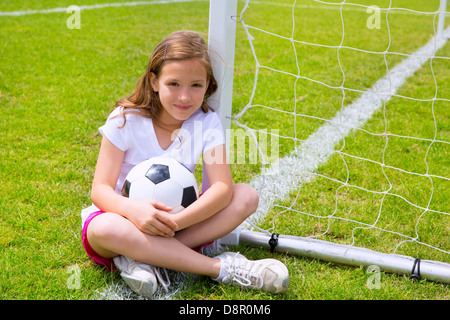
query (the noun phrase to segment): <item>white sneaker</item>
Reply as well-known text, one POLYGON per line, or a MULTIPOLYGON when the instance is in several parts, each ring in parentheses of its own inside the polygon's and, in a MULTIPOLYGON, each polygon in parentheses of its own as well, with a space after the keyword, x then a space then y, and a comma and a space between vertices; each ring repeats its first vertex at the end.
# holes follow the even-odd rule
MULTIPOLYGON (((147 298, 147 299, 151 299, 157 288, 157 277, 166 292, 171 281, 163 279, 158 270, 154 267, 141 262, 136 261, 126 256, 119 255, 119 256, 113 258, 114 263, 121 272, 121 276, 125 282, 134 292, 147 298)), ((167 278, 167 271, 164 269, 167 278)))
POLYGON ((224 283, 232 283, 244 287, 253 288, 257 288, 267 292, 276 293, 283 293, 287 290, 289 283, 289 273, 285 265, 280 261, 273 259, 265 259, 253 261, 249 260, 239 253, 226 252, 214 258, 220 259, 225 272, 225 274, 221 279, 216 279, 224 283))

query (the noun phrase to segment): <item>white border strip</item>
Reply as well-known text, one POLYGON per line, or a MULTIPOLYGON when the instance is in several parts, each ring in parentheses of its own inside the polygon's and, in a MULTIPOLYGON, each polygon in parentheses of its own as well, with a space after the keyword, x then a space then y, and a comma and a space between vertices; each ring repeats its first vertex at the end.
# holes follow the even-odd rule
MULTIPOLYGON (((299 188, 300 184, 309 182, 312 178, 314 173, 321 165, 326 163, 335 150, 335 146, 351 132, 352 128, 362 127, 383 104, 389 100, 411 75, 412 76, 428 59, 433 57, 438 50, 445 45, 447 39, 435 36, 424 46, 389 71, 384 77, 380 79, 358 99, 350 105, 340 110, 334 118, 321 127, 302 143, 299 148, 272 165, 274 172, 268 171, 252 180, 250 184, 258 190, 260 197, 259 208, 247 221, 256 226, 268 212, 273 203, 284 199, 293 191, 299 188)), ((449 26, 445 32, 450 32, 449 26)))
MULTIPOLYGON (((106 8, 111 7, 124 7, 144 5, 167 4, 175 3, 188 2, 204 2, 210 0, 157 0, 153 1, 138 1, 117 3, 113 3, 93 5, 85 5, 77 6, 82 10, 89 10, 106 8)), ((36 14, 47 14, 52 13, 67 12, 67 7, 60 7, 58 8, 47 9, 37 10, 13 11, 7 12, 0 12, 0 16, 20 16, 36 14)))

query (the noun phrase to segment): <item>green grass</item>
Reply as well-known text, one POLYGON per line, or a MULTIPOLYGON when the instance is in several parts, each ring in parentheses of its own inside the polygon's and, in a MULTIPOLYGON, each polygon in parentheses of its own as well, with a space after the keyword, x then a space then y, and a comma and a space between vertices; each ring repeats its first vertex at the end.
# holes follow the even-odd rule
MULTIPOLYGON (((80 210, 90 203, 89 194, 100 141, 97 131, 117 99, 131 92, 137 79, 144 71, 153 47, 169 32, 181 29, 192 29, 208 34, 208 1, 81 11, 81 30, 66 29, 67 13, 40 14, 15 17, 0 17, 0 103, 1 107, 0 130, 0 198, 0 299, 91 299, 113 284, 122 283, 118 274, 110 274, 90 261, 81 245, 80 210), (80 289, 70 289, 70 269, 75 266, 80 269, 81 285, 80 289)), ((191 276, 174 299, 450 299, 449 285, 423 281, 416 283, 403 276, 381 273, 381 289, 369 289, 366 282, 370 276, 365 269, 345 266, 281 254, 274 254, 288 266, 291 276, 290 289, 285 295, 274 295, 215 284, 205 277, 191 276)), ((294 79, 262 69, 254 103, 300 114, 329 119, 341 108, 357 98, 359 93, 346 90, 344 101, 342 91, 304 80, 298 80, 294 94, 294 79)), ((303 188, 293 208, 324 217, 335 210, 335 194, 338 190, 339 214, 373 223, 381 200, 379 196, 349 188, 336 189, 339 185, 327 179, 318 177, 303 188)), ((434 137, 434 124, 430 102, 393 98, 383 112, 378 112, 363 129, 373 133, 387 132, 430 139, 434 137)), ((299 140, 280 139, 280 156, 285 155, 322 125, 323 121, 301 116, 294 116, 254 106, 239 120, 256 128, 278 128, 282 136, 295 136, 299 140)), ((305 41, 336 46, 342 41, 340 11, 305 8, 296 10, 295 37, 305 41)), ((389 16, 391 42, 389 52, 411 53, 424 44, 433 34, 433 17, 391 12, 389 16)), ((343 80, 336 49, 297 44, 296 48, 302 76, 318 80, 331 86, 340 86, 343 80)), ((342 48, 339 53, 345 76, 344 87, 365 90, 386 72, 384 56, 342 48)), ((363 11, 344 11, 345 35, 343 45, 373 51, 384 51, 390 43, 383 15, 381 29, 369 30, 364 26, 368 15, 363 11)), ((254 64, 243 29, 238 24, 235 69, 233 111, 236 115, 249 100, 254 74, 254 64)), ((384 162, 401 169, 422 173, 426 170, 424 159, 429 143, 390 136, 384 162)), ((255 31, 255 44, 261 64, 297 74, 292 45, 255 31)), ((289 37, 291 30, 291 8, 253 5, 244 17, 246 21, 289 37)), ((275 207, 268 215, 277 217, 274 221, 268 220, 267 225, 275 224, 277 232, 304 236, 321 233, 328 227, 328 220, 291 214, 279 214, 275 207)), ((414 222, 420 213, 402 200, 389 196, 383 206, 381 225, 414 235, 414 222)), ((429 203, 431 186, 428 179, 411 177, 396 170, 384 170, 393 186, 392 191, 420 205, 429 203)), ((383 190, 389 185, 380 167, 345 156, 352 184, 372 190, 383 190)), ((346 139, 342 152, 381 162, 386 138, 356 131, 346 139)), ((449 216, 428 214, 421 218, 419 234, 422 240, 449 251, 449 216)), ((423 99, 433 98, 435 90, 430 64, 426 64, 400 91, 401 95, 423 99)), ((355 244, 390 252, 401 240, 370 229, 355 232, 355 244)), ((427 156, 430 174, 450 177, 449 146, 436 143, 431 146, 427 156)), ((435 100, 436 139, 450 141, 449 102, 435 100)), ((29 1, 1 2, 0 11, 40 9, 70 6, 70 1, 29 1)), ((448 60, 435 60, 432 65, 438 86, 438 98, 450 99, 448 60)), ((449 212, 448 181, 436 178, 430 209, 449 212)), ((345 180, 347 173, 339 154, 335 154, 318 172, 323 175, 345 180)), ((399 247, 400 252, 450 262, 448 255, 417 245, 406 244, 399 247)), ((344 243, 349 242, 354 225, 332 221, 327 239, 344 243)), ((250 181, 260 170, 259 165, 233 164, 235 182, 250 181)), ((412 9, 430 11, 437 10, 437 3, 414 1, 393 1, 393 7, 407 6, 412 9)), ((271 252, 239 245, 238 250, 252 259, 271 257, 271 252)), ((389 67, 398 63, 404 57, 389 53, 386 57, 389 67)), ((79 5, 114 2, 106 0, 87 0, 79 5)), ((449 58, 450 46, 446 45, 438 54, 449 58)), ((280 205, 292 204, 293 196, 280 205)))

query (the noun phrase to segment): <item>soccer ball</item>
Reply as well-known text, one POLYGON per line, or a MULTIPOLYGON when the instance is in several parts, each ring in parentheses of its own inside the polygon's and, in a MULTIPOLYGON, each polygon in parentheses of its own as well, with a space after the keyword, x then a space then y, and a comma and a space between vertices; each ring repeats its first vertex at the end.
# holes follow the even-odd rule
POLYGON ((171 214, 179 212, 194 202, 198 197, 198 187, 196 179, 191 171, 175 159, 164 157, 154 157, 138 164, 132 168, 126 177, 122 189, 122 195, 129 198, 139 200, 156 200, 163 203, 172 208, 171 214))

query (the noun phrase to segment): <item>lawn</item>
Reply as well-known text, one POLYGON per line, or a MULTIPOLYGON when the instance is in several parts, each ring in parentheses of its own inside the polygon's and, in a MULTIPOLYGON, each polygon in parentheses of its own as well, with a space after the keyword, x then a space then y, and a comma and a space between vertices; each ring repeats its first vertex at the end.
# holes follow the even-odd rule
MULTIPOLYGON (((2 110, 0 129, 0 198, 0 299, 73 299, 138 298, 125 290, 119 275, 109 273, 92 262, 82 249, 80 210, 90 204, 89 193, 101 137, 97 131, 118 99, 130 93, 140 75, 144 72, 153 47, 168 33, 182 29, 196 30, 207 35, 209 1, 187 2, 115 7, 81 11, 81 29, 67 29, 66 21, 70 14, 62 12, 0 17, 0 103, 2 110)), ((373 223, 381 210, 379 225, 415 237, 442 250, 435 250, 414 242, 400 245, 397 252, 450 263, 449 214, 428 214, 421 217, 421 212, 404 200, 439 211, 449 212, 450 142, 449 62, 450 48, 448 44, 437 54, 448 59, 435 59, 431 67, 427 63, 401 88, 400 92, 361 129, 348 136, 327 164, 318 169, 320 175, 271 209, 261 227, 270 228, 274 225, 277 233, 307 236, 325 233, 324 239, 346 243, 352 242, 353 224, 323 219, 335 210, 335 199, 339 200, 336 215, 373 223), (393 193, 403 197, 388 197, 381 207, 379 195, 353 188, 339 188, 340 184, 325 177, 343 181, 348 177, 357 185, 369 190, 384 190, 391 185, 393 193), (349 155, 386 163, 408 172, 429 173, 443 178, 430 179, 393 169, 382 170, 375 162, 362 161, 349 155), (429 143, 433 138, 447 143, 429 143), (378 135, 388 132, 399 136, 378 135), (398 136, 416 137, 421 139, 402 138, 398 136), (284 213, 286 206, 294 210, 284 213)), ((391 10, 388 29, 383 11, 380 29, 367 29, 366 22, 368 15, 363 7, 349 6, 343 11, 345 34, 343 39, 340 10, 332 6, 304 0, 296 3, 294 37, 305 42, 296 44, 297 61, 290 43, 254 30, 256 48, 261 64, 296 74, 298 61, 303 78, 296 82, 292 76, 262 69, 252 106, 238 120, 252 128, 280 130, 279 156, 286 155, 344 106, 352 102, 386 72, 386 64, 391 67, 405 58, 398 53, 413 53, 433 36, 433 16, 402 10, 391 10), (339 51, 340 65, 337 61, 337 48, 307 45, 310 42, 331 46, 344 45, 339 51), (387 50, 392 54, 373 54, 387 50)), ((180 288, 172 299, 213 299, 222 300, 245 299, 273 300, 332 299, 450 299, 449 285, 424 281, 413 282, 404 276, 381 273, 381 287, 373 289, 366 284, 370 276, 366 269, 344 266, 240 245, 235 249, 253 259, 276 257, 286 263, 291 275, 290 288, 285 295, 275 295, 219 285, 203 277, 173 274, 174 281, 180 288)), ((255 64, 242 26, 238 24, 237 29, 233 108, 233 115, 237 115, 249 101, 252 90, 255 64)), ((290 38, 292 27, 290 1, 282 0, 275 5, 261 1, 251 5, 242 18, 248 23, 290 38)), ((371 228, 354 232, 356 245, 392 253, 403 239, 371 228)), ((0 11, 40 10, 73 5, 68 1, 24 1, 0 2, 0 11)), ((235 182, 248 182, 261 172, 259 164, 232 164, 235 182)), ((438 1, 418 1, 392 1, 392 7, 405 7, 412 10, 432 12, 437 10, 438 1)), ((85 0, 80 6, 122 1, 85 0)), ((378 4, 381 8, 389 6, 389 1, 360 2, 367 5, 378 4)), ((245 4, 240 0, 238 11, 245 4)))

